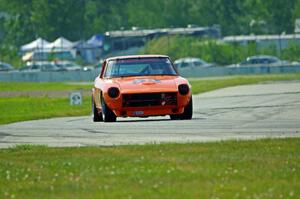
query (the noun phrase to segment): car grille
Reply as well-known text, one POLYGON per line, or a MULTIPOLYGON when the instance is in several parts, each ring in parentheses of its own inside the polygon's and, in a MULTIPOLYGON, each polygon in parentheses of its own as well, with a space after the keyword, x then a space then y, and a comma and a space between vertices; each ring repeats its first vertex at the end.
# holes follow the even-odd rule
POLYGON ((173 105, 177 105, 177 93, 172 92, 169 92, 165 93, 152 93, 132 94, 123 94, 122 97, 123 101, 122 103, 123 107, 143 107, 160 106, 173 105))

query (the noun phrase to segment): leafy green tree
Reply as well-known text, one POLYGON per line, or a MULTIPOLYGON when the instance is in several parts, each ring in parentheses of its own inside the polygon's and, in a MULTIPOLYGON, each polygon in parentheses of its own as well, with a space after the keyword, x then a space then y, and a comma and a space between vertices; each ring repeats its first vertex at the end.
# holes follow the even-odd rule
POLYGON ((130 0, 128 3, 127 7, 128 17, 128 22, 130 26, 134 26, 147 28, 162 27, 166 26, 166 19, 162 17, 164 8, 163 7, 163 3, 159 0, 150 0, 152 1, 146 0, 130 0))
POLYGON ((127 10, 126 7, 128 1, 126 0, 114 0, 114 2, 113 3, 109 1, 101 0, 86 0, 85 19, 85 35, 89 36, 98 33, 102 33, 106 31, 117 30, 119 30, 121 27, 128 28, 127 10))
MULTIPOLYGON (((188 24, 194 24, 202 26, 211 26, 215 24, 220 24, 223 36, 229 35, 250 34, 270 34, 293 33, 295 20, 296 18, 300 18, 300 0, 289 0, 287 1, 279 0, 189 0, 115 0, 111 1, 101 0, 0 0, 0 39, 1 49, 5 48, 5 52, 12 50, 14 52, 18 49, 20 45, 27 43, 38 37, 42 37, 51 41, 60 36, 63 36, 74 41, 81 39, 86 39, 95 34, 113 30, 128 29, 134 26, 145 28, 184 27, 188 24)), ((186 40, 180 42, 187 42, 180 45, 191 45, 186 40)), ((168 39, 163 41, 172 43, 172 39, 168 39)), ((231 57, 237 57, 234 53, 231 57)))
POLYGON ((296 19, 300 19, 300 0, 297 0, 295 4, 295 6, 292 12, 293 13, 292 17, 292 21, 294 24, 294 29, 295 27, 295 21, 296 19))
POLYGON ((296 4, 296 0, 281 1, 279 0, 266 0, 264 1, 264 5, 268 10, 268 12, 270 16, 270 20, 266 22, 270 33, 281 34, 282 32, 286 32, 290 33, 293 32, 294 28, 294 23, 292 15, 293 15, 292 11, 296 4))
POLYGON ((84 37, 84 26, 85 0, 35 0, 32 5, 32 9, 30 19, 30 21, 37 35, 52 40, 60 36, 64 36, 72 40, 76 40, 84 37))

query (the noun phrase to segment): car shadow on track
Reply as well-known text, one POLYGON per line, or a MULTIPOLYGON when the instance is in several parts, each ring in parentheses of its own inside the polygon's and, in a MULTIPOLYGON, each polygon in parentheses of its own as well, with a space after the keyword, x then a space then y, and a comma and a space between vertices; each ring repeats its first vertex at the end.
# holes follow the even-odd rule
POLYGON ((146 119, 140 119, 126 120, 117 120, 117 123, 123 123, 138 122, 153 122, 162 121, 160 122, 168 121, 172 121, 172 120, 165 118, 167 119, 150 119, 144 118, 146 119))
POLYGON ((168 118, 156 119, 145 118, 143 119, 139 118, 141 119, 133 119, 125 120, 127 119, 121 120, 117 120, 117 123, 126 123, 135 122, 133 123, 138 122, 175 122, 184 121, 199 120, 204 120, 207 118, 193 118, 190 120, 172 120, 168 118))

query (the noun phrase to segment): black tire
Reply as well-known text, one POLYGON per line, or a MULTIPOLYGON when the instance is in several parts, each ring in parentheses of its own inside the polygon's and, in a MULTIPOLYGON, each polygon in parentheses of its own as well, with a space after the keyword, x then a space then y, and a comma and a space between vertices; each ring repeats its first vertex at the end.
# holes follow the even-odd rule
POLYGON ((192 96, 188 104, 185 108, 183 114, 181 114, 181 119, 186 120, 191 120, 193 115, 193 103, 192 96))
POLYGON ((170 115, 170 119, 173 120, 180 120, 180 115, 170 115))
POLYGON ((102 117, 104 122, 116 122, 116 116, 113 112, 106 104, 103 98, 101 99, 102 111, 102 117))
POLYGON ((171 120, 190 120, 192 119, 193 111, 193 107, 192 96, 188 104, 184 109, 184 112, 182 114, 176 115, 170 115, 171 120))
POLYGON ((92 95, 92 104, 93 118, 93 122, 99 122, 103 121, 102 113, 100 114, 99 114, 97 109, 95 105, 95 103, 92 95))

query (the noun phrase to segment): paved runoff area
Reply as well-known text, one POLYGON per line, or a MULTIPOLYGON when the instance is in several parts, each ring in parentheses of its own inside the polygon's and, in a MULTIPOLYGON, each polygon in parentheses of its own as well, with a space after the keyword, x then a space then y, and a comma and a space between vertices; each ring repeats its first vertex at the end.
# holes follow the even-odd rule
POLYGON ((300 137, 300 82, 281 82, 265 84, 240 86, 222 89, 194 96, 194 116, 192 120, 188 121, 171 121, 168 116, 164 117, 138 118, 118 118, 117 123, 92 123, 92 116, 57 118, 44 120, 30 121, 4 125, 0 126, 0 148, 5 148, 21 144, 33 144, 53 146, 77 146, 100 145, 140 144, 151 143, 178 142, 202 142, 235 139, 279 138, 284 137, 300 137))

